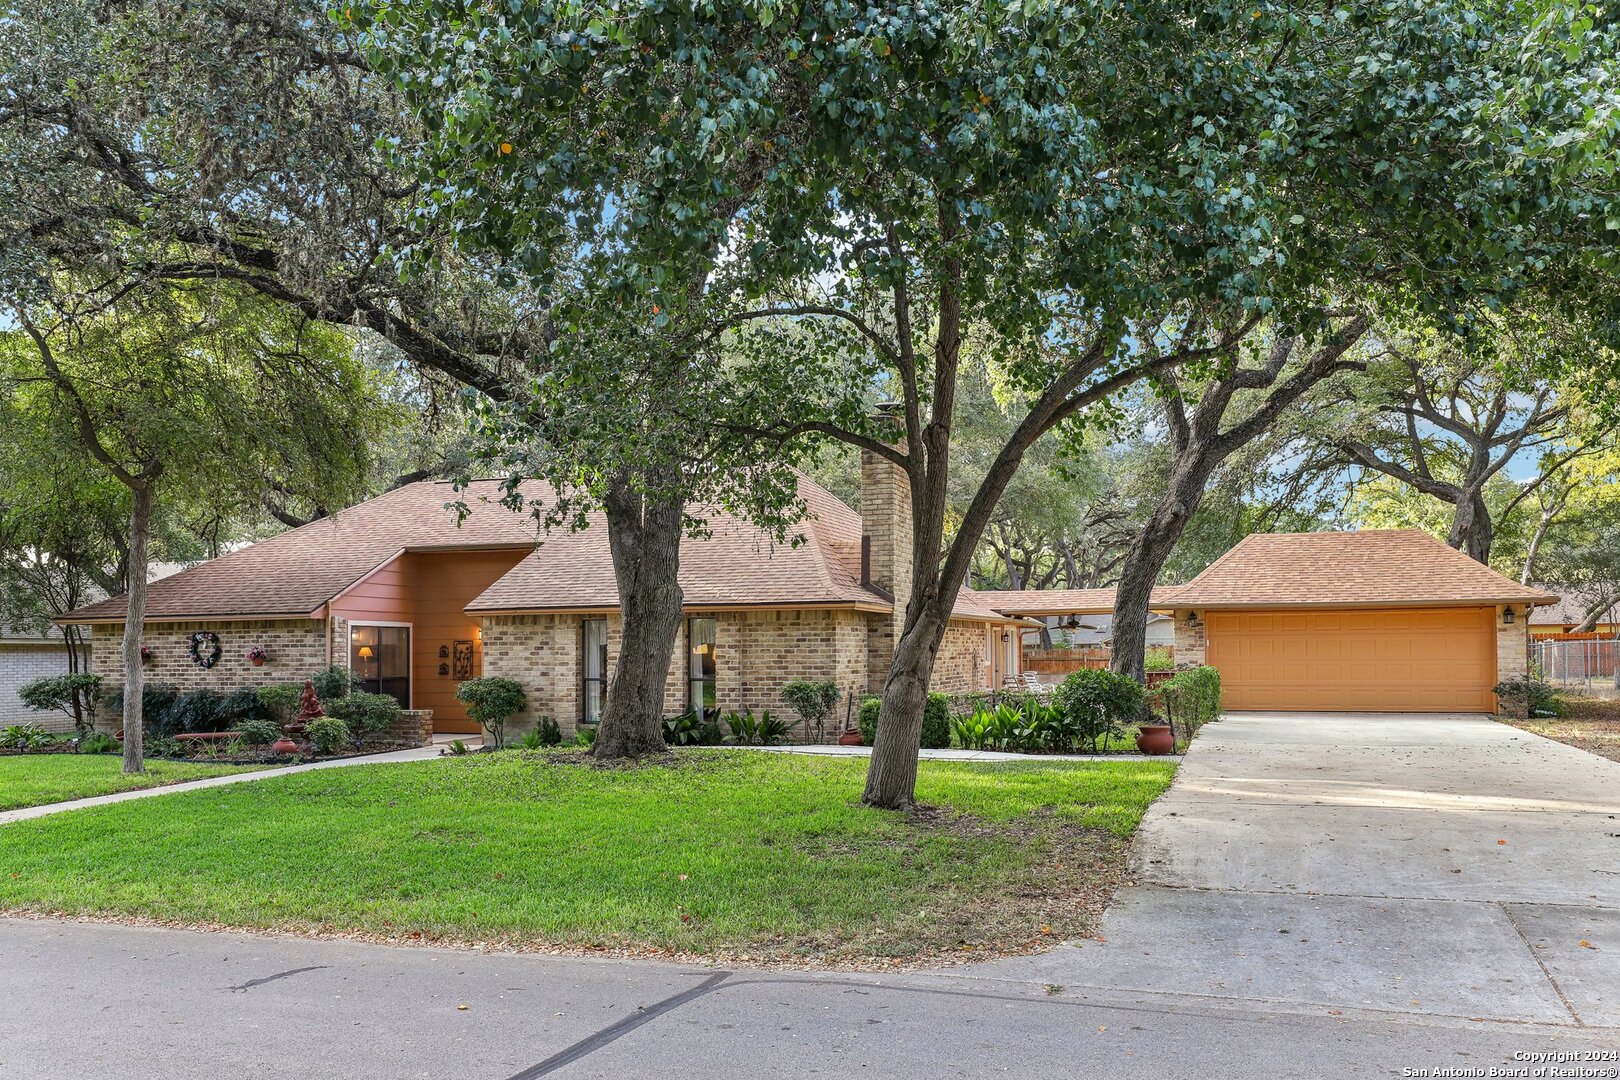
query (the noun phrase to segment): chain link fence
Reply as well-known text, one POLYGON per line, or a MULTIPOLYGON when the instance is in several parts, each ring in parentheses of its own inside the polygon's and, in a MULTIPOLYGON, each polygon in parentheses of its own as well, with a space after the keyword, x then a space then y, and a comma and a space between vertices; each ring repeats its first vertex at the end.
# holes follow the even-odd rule
POLYGON ((1620 642, 1612 639, 1592 639, 1588 640, 1545 640, 1532 642, 1532 658, 1536 670, 1547 683, 1560 690, 1598 696, 1614 696, 1620 688, 1620 642))

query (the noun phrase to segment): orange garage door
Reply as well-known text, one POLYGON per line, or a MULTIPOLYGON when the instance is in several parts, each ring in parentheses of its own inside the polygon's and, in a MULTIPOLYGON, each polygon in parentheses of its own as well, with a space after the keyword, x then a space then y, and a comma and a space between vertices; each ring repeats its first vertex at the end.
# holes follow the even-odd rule
POLYGON ((1212 611, 1206 614, 1208 662, 1221 672, 1225 707, 1237 710, 1375 711, 1493 711, 1495 675, 1494 608, 1449 608, 1441 609, 1383 609, 1212 611))

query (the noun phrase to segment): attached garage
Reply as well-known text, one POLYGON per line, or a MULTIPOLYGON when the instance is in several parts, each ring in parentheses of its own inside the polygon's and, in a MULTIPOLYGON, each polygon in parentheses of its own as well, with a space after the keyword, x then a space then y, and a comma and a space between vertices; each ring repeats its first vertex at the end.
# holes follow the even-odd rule
POLYGON ((1528 616, 1535 607, 1558 599, 1513 581, 1418 530, 1374 530, 1344 533, 1256 534, 1245 539, 1187 584, 1172 590, 1178 666, 1206 663, 1221 671, 1225 707, 1235 710, 1320 711, 1495 712, 1497 704, 1493 689, 1500 681, 1523 676, 1528 668, 1528 616))
POLYGON ((1480 712, 1495 710, 1495 608, 1471 608, 1212 611, 1207 616, 1207 662, 1222 672, 1223 698, 1230 709, 1243 710, 1480 712))

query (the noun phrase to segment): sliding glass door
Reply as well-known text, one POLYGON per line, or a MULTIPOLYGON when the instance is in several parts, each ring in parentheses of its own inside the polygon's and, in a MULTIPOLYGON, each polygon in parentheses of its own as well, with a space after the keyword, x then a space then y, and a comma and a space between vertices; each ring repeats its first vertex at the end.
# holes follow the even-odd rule
POLYGON ((391 695, 405 708, 411 708, 411 691, 410 626, 396 625, 353 624, 350 636, 350 667, 360 687, 367 692, 391 695))

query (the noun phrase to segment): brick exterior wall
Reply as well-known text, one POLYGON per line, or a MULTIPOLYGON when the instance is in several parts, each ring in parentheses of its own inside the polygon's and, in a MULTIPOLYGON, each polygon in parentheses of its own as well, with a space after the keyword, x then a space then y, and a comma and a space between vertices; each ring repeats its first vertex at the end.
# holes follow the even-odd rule
POLYGON ((1530 628, 1523 607, 1515 608, 1513 624, 1504 623, 1503 608, 1499 607, 1495 610, 1497 678, 1499 682, 1524 677, 1529 669, 1530 628))
POLYGON ((401 714, 400 718, 380 733, 390 740, 402 742, 414 746, 425 746, 433 744, 433 710, 406 710, 401 714))
MULTIPOLYGON (((145 666, 145 684, 170 686, 182 692, 205 688, 227 693, 242 688, 301 681, 328 667, 327 620, 228 621, 148 624, 142 639, 153 657, 145 666), (188 652, 189 634, 204 630, 215 632, 220 638, 221 656, 212 668, 204 669, 192 661, 188 652), (262 644, 270 654, 264 665, 255 667, 245 656, 249 646, 262 644)), ((94 625, 91 636, 91 672, 101 676, 104 690, 122 686, 121 625, 94 625)))
POLYGON ((48 731, 59 732, 72 731, 72 719, 60 711, 38 712, 28 709, 17 696, 20 686, 37 679, 68 674, 68 652, 63 644, 25 644, 0 641, 0 726, 19 724, 36 724, 48 731))
MULTIPOLYGON (((931 690, 948 693, 964 693, 987 688, 985 652, 986 646, 986 624, 952 622, 948 627, 936 659, 930 686, 931 690)), ((999 646, 999 632, 996 637, 999 646)))
POLYGON ((1196 626, 1191 625, 1188 611, 1176 610, 1173 616, 1174 628, 1173 656, 1176 669, 1181 670, 1205 666, 1207 651, 1206 629, 1202 621, 1196 626))

